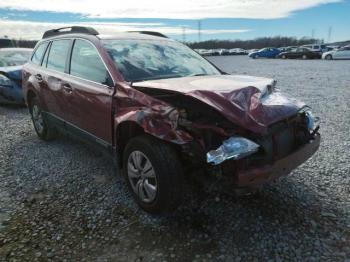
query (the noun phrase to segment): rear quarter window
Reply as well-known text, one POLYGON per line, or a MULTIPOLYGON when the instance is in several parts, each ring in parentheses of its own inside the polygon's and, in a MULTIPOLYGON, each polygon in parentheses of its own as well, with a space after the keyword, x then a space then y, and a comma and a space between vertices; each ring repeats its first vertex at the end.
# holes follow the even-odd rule
POLYGON ((31 61, 35 64, 40 65, 42 60, 42 58, 44 54, 48 44, 47 42, 40 44, 35 51, 31 59, 31 61))

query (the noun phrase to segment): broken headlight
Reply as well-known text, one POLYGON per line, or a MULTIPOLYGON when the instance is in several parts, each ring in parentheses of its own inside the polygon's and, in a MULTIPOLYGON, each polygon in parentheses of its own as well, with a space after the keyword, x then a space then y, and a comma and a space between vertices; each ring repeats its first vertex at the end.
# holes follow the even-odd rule
POLYGON ((212 150, 207 153, 207 162, 212 164, 217 165, 229 159, 233 159, 237 160, 252 154, 258 151, 259 145, 252 141, 248 139, 241 137, 231 137, 223 142, 221 146, 215 150, 212 150))
POLYGON ((306 113, 305 114, 307 126, 309 131, 312 131, 316 129, 319 124, 320 120, 318 117, 314 117, 311 111, 309 110, 304 112, 306 113))

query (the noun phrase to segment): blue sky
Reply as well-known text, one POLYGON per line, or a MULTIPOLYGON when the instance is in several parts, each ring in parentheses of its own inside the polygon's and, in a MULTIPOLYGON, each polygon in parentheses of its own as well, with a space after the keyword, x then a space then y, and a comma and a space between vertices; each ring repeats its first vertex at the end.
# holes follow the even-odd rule
POLYGON ((200 19, 202 29, 201 40, 214 39, 252 39, 258 37, 279 35, 283 36, 308 37, 312 36, 327 41, 329 28, 332 27, 331 41, 350 40, 350 0, 302 0, 280 0, 280 5, 273 0, 251 0, 250 4, 239 4, 243 1, 213 0, 208 3, 204 0, 204 5, 184 4, 183 9, 158 5, 153 8, 151 13, 147 8, 146 1, 128 0, 133 2, 123 9, 111 8, 107 4, 115 6, 115 1, 104 0, 89 2, 91 0, 62 0, 52 5, 52 0, 45 6, 45 0, 2 0, 0 4, 0 35, 6 35, 17 38, 39 39, 43 31, 52 28, 73 24, 84 24, 93 26, 103 33, 111 33, 115 31, 138 30, 157 30, 179 40, 183 39, 185 33, 186 41, 198 41, 197 27, 200 19), (92 6, 94 2, 99 2, 104 8, 97 6, 92 6), (79 8, 83 3, 85 7, 79 8), (78 1, 80 5, 75 5, 78 1))

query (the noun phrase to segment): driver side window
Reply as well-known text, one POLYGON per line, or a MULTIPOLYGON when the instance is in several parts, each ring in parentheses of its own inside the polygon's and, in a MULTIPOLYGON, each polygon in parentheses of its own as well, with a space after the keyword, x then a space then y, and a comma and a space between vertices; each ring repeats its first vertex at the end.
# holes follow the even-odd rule
POLYGON ((72 52, 70 70, 70 74, 78 77, 98 83, 108 85, 111 83, 111 79, 107 70, 98 53, 96 48, 90 43, 84 40, 76 39, 74 45, 72 52))

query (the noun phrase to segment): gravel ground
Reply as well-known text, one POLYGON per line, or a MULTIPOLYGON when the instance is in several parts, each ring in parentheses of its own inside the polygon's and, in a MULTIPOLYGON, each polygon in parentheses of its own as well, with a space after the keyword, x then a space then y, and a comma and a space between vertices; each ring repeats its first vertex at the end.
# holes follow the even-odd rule
POLYGON ((132 200, 121 177, 117 174, 110 158, 74 140, 62 137, 50 143, 41 142, 35 135, 26 109, 0 106, 0 261, 205 261, 350 261, 350 135, 350 82, 349 61, 331 61, 251 60, 246 57, 213 57, 209 59, 229 73, 274 77, 283 91, 307 102, 322 119, 322 143, 318 153, 289 176, 265 187, 255 195, 237 198, 216 190, 206 194, 200 193, 194 195, 189 202, 172 215, 160 217, 151 216, 139 210, 132 200))

